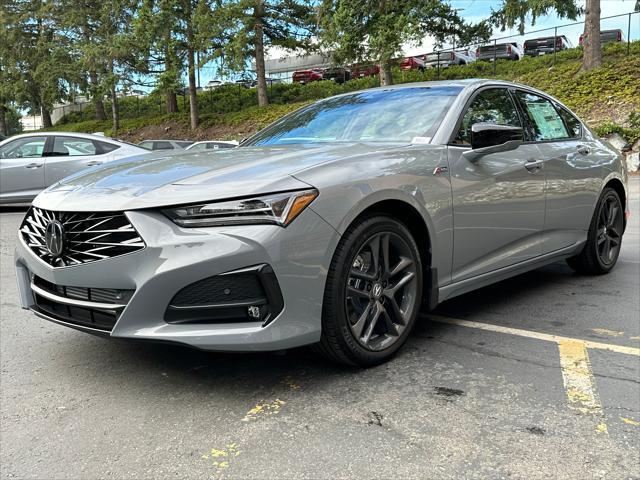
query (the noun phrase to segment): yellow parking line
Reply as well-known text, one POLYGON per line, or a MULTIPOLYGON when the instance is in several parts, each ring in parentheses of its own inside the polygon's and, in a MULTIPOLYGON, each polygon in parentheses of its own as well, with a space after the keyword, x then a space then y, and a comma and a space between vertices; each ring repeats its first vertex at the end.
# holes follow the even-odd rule
POLYGON ((582 342, 588 348, 605 350, 628 355, 640 356, 640 348, 610 344, 579 339, 549 334, 533 331, 515 328, 460 319, 429 314, 428 318, 437 322, 442 323, 495 332, 558 343, 565 342, 582 342))
POLYGON ((636 421, 635 420, 620 416, 620 418, 624 423, 635 426, 640 426, 640 422, 636 421))
POLYGON ((565 387, 569 401, 569 406, 585 414, 591 414, 597 417, 599 421, 596 430, 601 433, 608 433, 606 424, 604 423, 602 406, 597 394, 595 386, 595 382, 590 363, 585 342, 581 341, 571 341, 562 341, 558 343, 561 368, 565 387))

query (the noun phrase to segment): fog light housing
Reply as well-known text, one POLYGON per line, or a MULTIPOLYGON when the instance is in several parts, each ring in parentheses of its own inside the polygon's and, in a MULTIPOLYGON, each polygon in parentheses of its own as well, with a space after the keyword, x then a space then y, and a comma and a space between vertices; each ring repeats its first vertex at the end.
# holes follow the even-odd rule
POLYGON ((176 293, 169 303, 165 315, 165 322, 182 324, 195 323, 210 323, 219 324, 223 323, 260 322, 264 327, 278 316, 284 306, 283 297, 273 269, 266 263, 220 274, 197 281, 186 286, 176 293))

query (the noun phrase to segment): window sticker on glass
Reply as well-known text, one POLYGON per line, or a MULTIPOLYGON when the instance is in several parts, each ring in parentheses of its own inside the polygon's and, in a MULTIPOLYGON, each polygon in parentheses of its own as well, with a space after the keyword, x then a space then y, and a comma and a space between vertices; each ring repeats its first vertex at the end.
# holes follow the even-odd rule
POLYGON ((527 109, 538 127, 541 135, 545 139, 554 139, 567 137, 567 132, 561 119, 552 105, 548 103, 527 102, 527 109))

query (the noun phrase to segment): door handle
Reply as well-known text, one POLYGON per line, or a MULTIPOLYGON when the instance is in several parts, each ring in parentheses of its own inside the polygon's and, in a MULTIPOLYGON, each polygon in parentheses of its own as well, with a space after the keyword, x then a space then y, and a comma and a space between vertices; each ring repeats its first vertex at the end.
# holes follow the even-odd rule
POLYGON ((30 163, 25 166, 25 168, 30 169, 36 169, 41 167, 44 165, 41 163, 30 163))
POLYGON ((524 165, 527 170, 532 173, 533 173, 544 167, 544 161, 542 160, 529 160, 524 165))
POLYGON ((102 162, 100 161, 90 161, 85 164, 87 166, 96 166, 102 164, 102 162))
POLYGON ((580 154, 584 155, 588 155, 590 152, 591 151, 589 147, 585 145, 579 145, 577 146, 577 150, 580 154))

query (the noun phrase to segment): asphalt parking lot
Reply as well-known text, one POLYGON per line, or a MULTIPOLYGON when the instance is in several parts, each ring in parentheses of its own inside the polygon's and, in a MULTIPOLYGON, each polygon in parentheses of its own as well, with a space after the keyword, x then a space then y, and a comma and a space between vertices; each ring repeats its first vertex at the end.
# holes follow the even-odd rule
POLYGON ((13 208, 0 211, 0 347, 1 385, 0 466, 2 478, 576 478, 640 478, 640 177, 632 178, 632 215, 617 268, 605 277, 581 277, 561 262, 451 300, 421 320, 404 350, 390 363, 364 371, 348 370, 328 364, 304 348, 282 354, 231 355, 211 354, 173 346, 109 341, 46 322, 19 308, 13 269, 13 252, 17 227, 26 209, 13 208))

